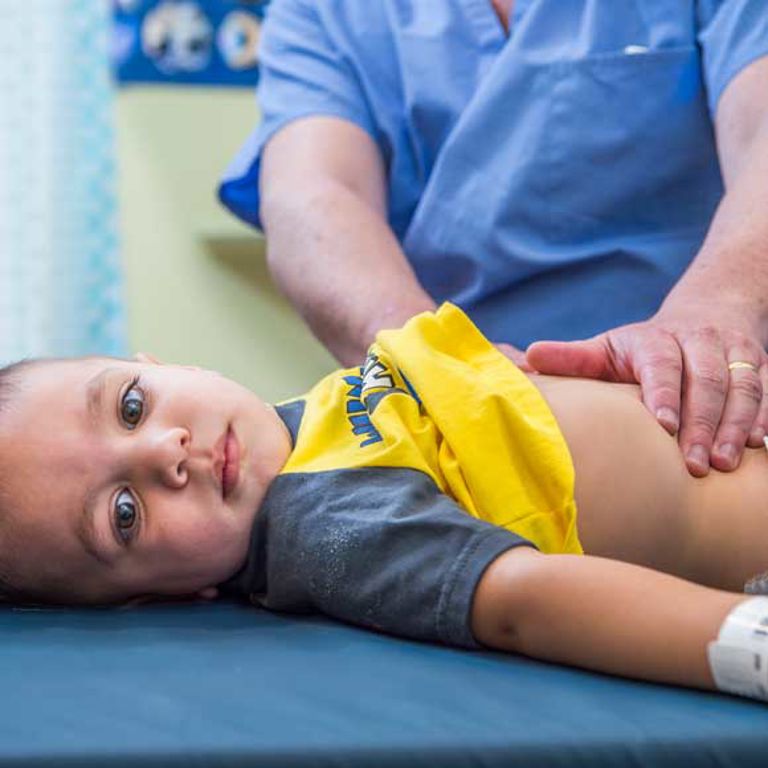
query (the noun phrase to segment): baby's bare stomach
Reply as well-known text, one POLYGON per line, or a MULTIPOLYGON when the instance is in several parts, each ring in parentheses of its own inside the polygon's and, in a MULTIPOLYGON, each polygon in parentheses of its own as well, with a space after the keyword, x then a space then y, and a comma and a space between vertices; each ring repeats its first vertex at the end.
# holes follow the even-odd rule
POLYGON ((712 470, 706 478, 696 479, 688 473, 676 439, 668 434, 642 404, 638 387, 590 380, 535 375, 530 378, 548 402, 560 426, 571 453, 575 469, 575 493, 580 537, 586 553, 637 563, 713 586, 740 591, 748 577, 768 569, 768 454, 762 449, 747 449, 738 470, 727 473, 712 470))
POLYGON ((578 511, 578 528, 581 541, 587 553, 641 564, 685 576, 691 520, 690 506, 691 482, 676 441, 656 421, 642 404, 638 387, 590 380, 535 375, 530 378, 547 401, 559 424, 571 453, 575 469, 575 494, 578 511))

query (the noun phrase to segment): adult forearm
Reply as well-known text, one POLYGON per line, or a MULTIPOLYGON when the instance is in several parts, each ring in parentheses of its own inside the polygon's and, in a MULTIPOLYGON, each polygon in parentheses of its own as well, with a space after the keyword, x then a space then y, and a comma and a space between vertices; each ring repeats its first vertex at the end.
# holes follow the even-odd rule
POLYGON ((700 251, 683 277, 668 297, 665 304, 684 304, 689 301, 697 301, 703 296, 716 296, 718 301, 735 306, 749 319, 764 346, 768 343, 768 187, 764 184, 768 170, 768 116, 747 115, 735 100, 743 96, 736 91, 723 100, 718 121, 718 141, 726 192, 711 223, 710 228, 700 251))
MULTIPOLYGON (((750 167, 722 200, 701 250, 684 275, 668 296, 662 308, 700 301, 704 297, 714 297, 723 304, 737 307, 764 345, 768 344, 768 187, 758 185, 750 167)), ((768 174, 768 142, 761 165, 761 174, 768 174)))
POLYGON ((479 640, 492 646, 545 660, 621 675, 668 683, 707 688, 714 687, 707 658, 707 644, 715 638, 728 612, 746 597, 706 588, 649 569, 601 558, 514 552, 507 565, 502 559, 493 564, 479 586, 473 625, 479 640), (512 563, 517 554, 524 554, 517 564, 512 563), (494 577, 492 568, 501 571, 494 577), (493 615, 493 605, 500 612, 493 615))
POLYGON ((350 365, 361 362, 367 347, 381 328, 396 327, 418 312, 434 308, 434 303, 420 285, 382 214, 345 185, 327 180, 293 194, 264 199, 262 213, 267 237, 269 266, 277 283, 301 313, 317 336, 342 363, 350 365))

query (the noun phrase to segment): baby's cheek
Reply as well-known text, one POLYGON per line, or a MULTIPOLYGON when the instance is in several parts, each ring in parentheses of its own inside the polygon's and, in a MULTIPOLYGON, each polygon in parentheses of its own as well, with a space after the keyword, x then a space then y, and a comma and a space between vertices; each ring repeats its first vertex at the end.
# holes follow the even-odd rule
POLYGON ((235 534, 223 518, 212 509, 208 512, 191 512, 178 522, 172 544, 173 548, 181 555, 210 558, 218 551, 226 550, 235 534))

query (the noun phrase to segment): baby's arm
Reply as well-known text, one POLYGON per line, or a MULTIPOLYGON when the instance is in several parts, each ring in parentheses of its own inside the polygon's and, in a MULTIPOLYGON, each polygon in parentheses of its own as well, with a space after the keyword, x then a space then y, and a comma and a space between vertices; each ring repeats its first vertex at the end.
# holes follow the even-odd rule
POLYGON ((715 638, 728 613, 747 596, 704 587, 639 566, 591 556, 545 555, 524 546, 506 552, 489 566, 478 585, 472 609, 472 628, 476 639, 484 645, 544 660, 654 681, 710 689, 715 688, 707 657, 707 644, 715 638))

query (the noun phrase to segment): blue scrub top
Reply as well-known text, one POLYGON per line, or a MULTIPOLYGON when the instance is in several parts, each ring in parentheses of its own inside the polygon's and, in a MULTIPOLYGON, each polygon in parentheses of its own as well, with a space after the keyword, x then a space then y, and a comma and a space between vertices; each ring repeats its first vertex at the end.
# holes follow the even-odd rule
POLYGON ((508 37, 488 0, 273 0, 263 32, 259 96, 264 118, 229 169, 220 190, 221 199, 238 216, 259 227, 258 162, 266 141, 289 122, 309 115, 333 115, 365 129, 380 149, 388 172, 389 221, 426 290, 438 301, 450 300, 462 306, 492 339, 522 345, 541 338, 577 339, 652 315, 696 253, 723 192, 713 133, 713 119, 721 91, 744 66, 768 52, 768 4, 763 0, 518 0, 508 37))

